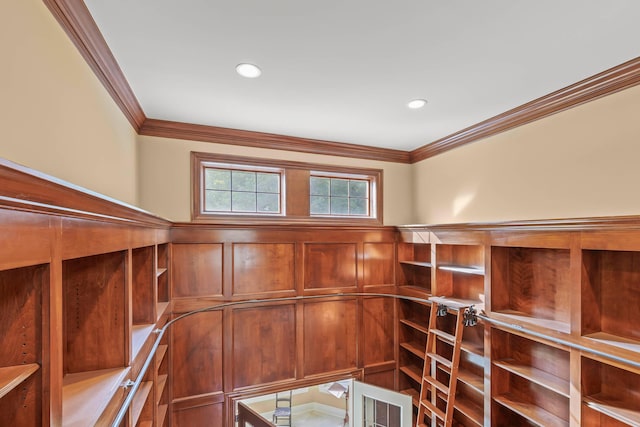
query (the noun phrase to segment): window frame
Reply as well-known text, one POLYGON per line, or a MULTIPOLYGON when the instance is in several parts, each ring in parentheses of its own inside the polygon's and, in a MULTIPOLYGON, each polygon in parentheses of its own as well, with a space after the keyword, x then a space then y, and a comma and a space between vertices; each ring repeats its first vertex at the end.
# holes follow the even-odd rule
MULTIPOLYGON (((342 215, 338 214, 314 214, 310 212, 309 216, 313 218, 338 218, 361 219, 373 219, 377 213, 376 207, 377 203, 375 192, 377 185, 375 177, 367 174, 359 174, 339 172, 328 172, 325 170, 310 170, 310 178, 315 177, 333 179, 341 179, 357 181, 366 181, 368 184, 368 193, 367 197, 368 203, 367 209, 368 213, 367 215, 356 215, 346 214, 342 215)), ((330 192, 329 199, 333 197, 330 192)), ((351 199, 351 197, 346 198, 351 199)))
POLYGON ((241 156, 199 152, 191 152, 191 222, 226 224, 237 223, 281 224, 285 223, 359 225, 383 225, 382 208, 383 196, 382 187, 383 173, 382 169, 363 168, 271 159, 265 159, 241 156), (281 170, 280 194, 281 214, 244 212, 213 212, 204 210, 204 170, 206 165, 226 165, 230 169, 271 172, 275 170, 281 170), (369 216, 347 215, 343 216, 331 215, 310 215, 310 177, 318 174, 330 178, 369 179, 369 216), (301 201, 306 198, 306 204, 301 201))

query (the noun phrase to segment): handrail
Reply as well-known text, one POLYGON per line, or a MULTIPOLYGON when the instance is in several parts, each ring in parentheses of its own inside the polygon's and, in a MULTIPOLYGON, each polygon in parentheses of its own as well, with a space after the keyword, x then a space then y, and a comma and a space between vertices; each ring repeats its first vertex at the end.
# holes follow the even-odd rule
MULTIPOLYGON (((151 364, 156 351, 168 327, 180 320, 199 313, 215 311, 232 306, 250 304, 317 299, 323 299, 339 297, 386 297, 424 303, 431 303, 430 299, 393 294, 353 292, 351 293, 341 293, 306 296, 285 297, 266 299, 256 299, 228 302, 222 303, 185 313, 167 322, 162 328, 154 330, 157 336, 152 348, 121 407, 111 426, 118 427, 125 417, 135 395, 140 386, 148 368, 151 364)), ((590 353, 604 358, 629 365, 640 369, 640 362, 635 361, 587 347, 572 341, 566 340, 528 329, 520 325, 514 324, 491 318, 485 314, 479 313, 475 315, 484 321, 509 329, 575 349, 590 353)))

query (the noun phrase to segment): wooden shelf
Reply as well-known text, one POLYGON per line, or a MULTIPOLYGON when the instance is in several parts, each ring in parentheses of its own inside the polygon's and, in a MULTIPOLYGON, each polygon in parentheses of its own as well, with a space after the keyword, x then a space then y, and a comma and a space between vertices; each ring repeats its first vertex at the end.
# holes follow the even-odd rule
POLYGON ((159 368, 162 363, 164 359, 168 349, 168 345, 164 344, 160 344, 162 345, 159 345, 156 351, 156 369, 160 369, 159 368))
POLYGON ((129 367, 86 372, 66 375, 63 380, 62 398, 63 402, 63 426, 71 426, 78 427, 95 425, 109 403, 123 383, 129 373, 129 367))
POLYGON ((422 372, 421 368, 411 365, 405 365, 407 366, 402 366, 400 367, 400 371, 407 375, 410 378, 414 381, 419 384, 421 384, 422 372))
POLYGON ((163 392, 169 375, 165 374, 163 375, 158 375, 156 390, 157 390, 156 397, 156 403, 159 404, 161 400, 163 392))
POLYGON ((431 268, 433 263, 421 261, 412 261, 406 260, 404 261, 399 261, 400 264, 408 265, 413 266, 427 268, 431 268))
POLYGON ((458 373, 458 380, 466 384, 473 389, 479 393, 484 393, 484 378, 469 371, 461 368, 459 368, 458 373))
POLYGON ((621 422, 634 426, 640 425, 640 410, 637 406, 633 408, 627 403, 610 399, 596 395, 594 396, 588 396, 583 398, 584 404, 590 408, 596 411, 621 422))
POLYGON ((156 273, 156 277, 160 277, 162 274, 166 273, 168 269, 166 268, 157 268, 156 273))
POLYGON ((584 337, 592 340, 623 349, 637 353, 640 353, 640 341, 626 338, 618 336, 613 334, 603 332, 591 333, 593 334, 584 335, 584 337))
POLYGON ((407 319, 400 319, 400 322, 426 335, 428 331, 427 327, 411 320, 407 319))
POLYGON ((410 352, 416 356, 422 359, 424 359, 425 351, 426 346, 422 346, 417 343, 413 342, 406 342, 404 343, 400 343, 401 348, 403 348, 410 352))
POLYGON ((568 334, 571 332, 569 323, 559 321, 550 319, 537 318, 523 312, 511 310, 502 310, 498 311, 492 311, 491 315, 497 319, 507 322, 514 322, 518 325, 522 325, 526 326, 528 324, 568 334))
POLYGON ((158 302, 157 305, 157 319, 159 320, 166 312, 169 305, 169 302, 158 302))
POLYGON ((565 397, 569 398, 570 386, 569 381, 562 379, 536 368, 519 363, 513 359, 502 359, 493 362, 495 366, 517 375, 565 397))
POLYGON ((39 365, 35 363, 5 367, 0 368, 0 399, 28 378, 39 369, 39 365))
POLYGON ((484 276, 485 273, 484 268, 471 266, 451 265, 438 265, 437 268, 441 270, 456 273, 484 276))
POLYGON ((132 340, 132 360, 134 360, 140 351, 144 344, 155 328, 155 324, 150 324, 148 325, 136 325, 132 326, 131 334, 132 340))
POLYGON ((152 389, 153 384, 150 380, 146 382, 142 382, 134 398, 132 403, 131 410, 132 424, 136 425, 138 421, 152 389))
POLYGON ((168 404, 166 404, 158 406, 158 410, 157 415, 158 415, 157 420, 157 426, 159 427, 163 427, 165 423, 166 416, 168 408, 168 404))
POLYGON ((402 393, 411 396, 413 406, 417 408, 419 404, 419 391, 416 391, 418 390, 412 388, 408 388, 400 391, 402 393))
POLYGON ((518 399, 510 394, 506 394, 494 397, 494 401, 514 412, 538 426, 543 427, 565 427, 569 426, 569 422, 552 414, 545 410, 535 405, 518 399))
POLYGON ((483 426, 483 422, 484 414, 483 408, 479 407, 477 404, 461 395, 457 395, 455 401, 454 408, 457 410, 478 426, 481 427, 483 426))

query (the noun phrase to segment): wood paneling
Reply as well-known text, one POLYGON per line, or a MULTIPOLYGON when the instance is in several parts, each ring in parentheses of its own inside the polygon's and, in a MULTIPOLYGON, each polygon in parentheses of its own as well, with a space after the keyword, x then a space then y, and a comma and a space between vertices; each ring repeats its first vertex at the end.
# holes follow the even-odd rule
POLYGON ((325 288, 334 288, 357 287, 357 248, 355 243, 307 243, 304 247, 304 289, 325 288))
POLYGON ((172 298, 207 296, 222 296, 223 258, 223 244, 213 243, 211 244, 172 244, 172 298))
POLYGON ((173 325, 171 330, 172 366, 171 374, 173 389, 173 397, 178 398, 222 391, 223 356, 222 347, 222 313, 217 311, 196 314, 185 318, 173 325))
POLYGON ((393 299, 389 298, 365 298, 363 301, 363 341, 364 363, 365 367, 379 363, 394 360, 394 347, 389 344, 395 342, 394 337, 395 322, 394 309, 395 303, 393 299))
POLYGON ((194 427, 198 426, 219 427, 226 427, 223 416, 223 412, 224 407, 223 403, 216 403, 203 406, 199 406, 175 411, 173 412, 172 423, 172 427, 194 427))
POLYGON ((368 373, 365 372, 364 381, 365 383, 392 390, 394 389, 395 369, 394 369, 384 371, 368 373))
POLYGON ((391 242, 387 243, 376 243, 364 242, 363 247, 364 262, 363 267, 363 286, 379 285, 384 284, 394 284, 395 244, 391 242))
POLYGON ((335 301, 312 302, 304 304, 304 352, 303 359, 305 376, 353 368, 357 367, 357 343, 355 338, 358 332, 356 323, 357 315, 357 300, 341 300, 335 301))
POLYGON ((259 243, 255 244, 235 243, 233 247, 233 294, 238 295, 290 290, 295 290, 295 244, 291 243, 259 243))
POLYGON ((295 306, 290 304, 267 307, 262 307, 234 310, 233 317, 233 389, 271 382, 295 379, 296 333, 295 306))

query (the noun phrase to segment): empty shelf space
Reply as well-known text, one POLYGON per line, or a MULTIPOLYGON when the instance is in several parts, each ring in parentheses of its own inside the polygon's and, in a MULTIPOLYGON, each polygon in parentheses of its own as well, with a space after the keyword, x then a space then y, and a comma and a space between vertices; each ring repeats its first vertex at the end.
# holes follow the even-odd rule
POLYGON ((428 332, 428 328, 427 327, 416 322, 408 319, 400 319, 401 323, 421 332, 425 334, 429 333, 428 332))
POLYGON ((593 340, 613 346, 627 350, 635 352, 640 353, 640 341, 630 339, 607 333, 603 332, 599 332, 591 334, 585 335, 583 337, 593 340))
POLYGON ((499 311, 492 311, 491 315, 497 319, 502 320, 507 322, 516 321, 516 324, 527 323, 537 326, 568 334, 571 332, 569 323, 554 320, 535 317, 522 312, 510 310, 501 310, 499 311))
POLYGON ((136 359, 135 358, 141 349, 148 338, 152 333, 155 327, 152 323, 147 325, 134 325, 132 328, 132 359, 136 359))
POLYGON ((135 425, 139 419, 145 404, 148 398, 153 386, 152 382, 148 381, 142 383, 137 391, 132 403, 131 411, 132 415, 132 424, 135 425))
POLYGON ((450 272, 466 274, 477 275, 484 276, 485 272, 484 268, 472 266, 455 265, 447 264, 443 264, 436 267, 441 270, 450 272))
POLYGON ((476 425, 481 427, 483 424, 483 420, 484 416, 483 409, 474 402, 463 396, 459 395, 456 398, 454 406, 456 410, 457 410, 464 415, 470 420, 474 422, 476 425))
POLYGON ((158 415, 157 420, 157 425, 158 427, 162 427, 165 423, 166 414, 167 414, 168 405, 165 404, 163 405, 158 406, 158 410, 157 415, 158 415))
POLYGON ((569 426, 569 422, 550 413, 542 408, 530 403, 522 401, 509 394, 506 394, 495 397, 494 400, 498 403, 521 416, 533 423, 541 427, 565 427, 569 426))
POLYGON ((484 350, 483 343, 478 343, 466 341, 461 342, 461 350, 474 356, 478 356, 479 357, 484 358, 484 350))
POLYGON ((624 423, 635 426, 640 425, 640 411, 637 407, 632 409, 630 404, 623 402, 613 400, 609 400, 598 395, 594 396, 589 396, 582 398, 585 405, 594 410, 610 417, 624 423))
POLYGON ((29 364, 5 367, 0 368, 0 398, 4 396, 28 378, 39 369, 39 365, 34 363, 33 364, 29 364))
POLYGON ((473 373, 465 369, 459 368, 458 375, 458 380, 466 384, 470 387, 475 390, 479 393, 484 393, 484 380, 482 376, 473 373))
POLYGON ((157 305, 157 318, 160 319, 165 313, 169 305, 169 302, 158 302, 157 305))
POLYGON ((416 383, 421 384, 422 373, 422 369, 413 365, 408 365, 400 367, 400 371, 407 375, 410 378, 416 382, 416 383))
POLYGON ((400 263, 401 264, 413 266, 428 268, 432 268, 432 263, 423 261, 416 261, 407 260, 403 261, 399 261, 400 263))
POLYGON ((68 374, 63 378, 63 425, 82 426, 94 426, 119 388, 125 380, 129 372, 129 368, 115 368, 96 371, 68 374))
POLYGON ((156 273, 156 277, 160 277, 163 274, 167 272, 167 268, 157 268, 156 273))
POLYGON ((569 381, 563 379, 536 368, 519 363, 513 359, 502 359, 493 362, 495 366, 517 375, 563 396, 568 398, 570 397, 569 392, 570 386, 569 381))
POLYGON ((418 357, 422 359, 424 359, 425 350, 425 346, 418 344, 420 343, 410 342, 405 342, 400 344, 401 347, 407 350, 418 357))
POLYGON ((159 403, 162 397, 163 392, 167 381, 168 375, 164 374, 165 375, 159 375, 157 381, 157 399, 156 403, 159 403))

